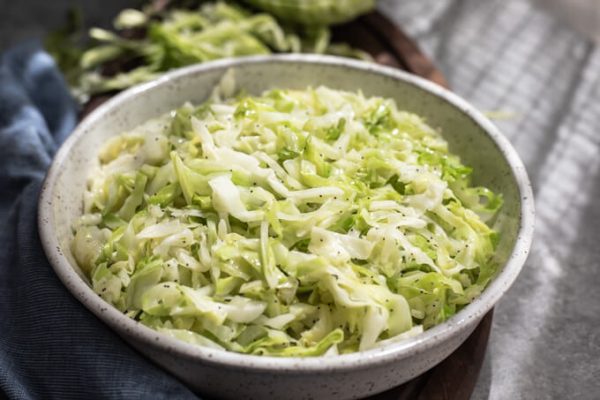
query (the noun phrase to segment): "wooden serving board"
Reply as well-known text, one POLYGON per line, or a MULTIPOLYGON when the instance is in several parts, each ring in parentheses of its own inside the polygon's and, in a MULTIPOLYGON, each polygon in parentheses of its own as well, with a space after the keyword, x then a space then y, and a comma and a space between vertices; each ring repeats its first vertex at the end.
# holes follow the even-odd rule
MULTIPOLYGON (((410 381, 398 387, 368 398, 370 400, 468 400, 473 392, 485 356, 493 315, 493 309, 484 318, 468 339, 450 356, 435 367, 410 381)), ((334 28, 333 37, 334 41, 344 41, 371 54, 378 63, 402 69, 448 88, 448 84, 443 75, 410 37, 383 15, 378 12, 373 12, 351 23, 334 28)))

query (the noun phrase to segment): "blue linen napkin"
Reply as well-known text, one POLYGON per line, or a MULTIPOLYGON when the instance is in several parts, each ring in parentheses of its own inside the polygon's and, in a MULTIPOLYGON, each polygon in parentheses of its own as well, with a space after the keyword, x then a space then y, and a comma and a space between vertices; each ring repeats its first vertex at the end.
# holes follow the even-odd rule
POLYGON ((37 202, 42 180, 56 150, 74 127, 77 119, 76 106, 69 94, 63 79, 49 55, 45 53, 37 42, 28 42, 6 52, 0 59, 0 397, 19 399, 112 399, 116 398, 139 399, 197 399, 184 385, 136 352, 70 295, 57 278, 45 257, 37 232, 37 202))

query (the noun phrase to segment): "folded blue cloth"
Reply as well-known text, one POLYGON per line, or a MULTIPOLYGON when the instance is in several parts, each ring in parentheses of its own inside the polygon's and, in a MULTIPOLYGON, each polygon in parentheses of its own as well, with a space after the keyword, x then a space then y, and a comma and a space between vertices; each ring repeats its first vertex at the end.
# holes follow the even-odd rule
POLYGON ((164 398, 197 399, 184 385, 140 355, 86 309, 62 286, 45 257, 37 232, 37 202, 42 180, 56 150, 77 123, 76 106, 50 56, 42 51, 38 43, 30 42, 8 51, 0 59, 0 397, 19 399, 109 399, 118 398, 160 399, 164 398))

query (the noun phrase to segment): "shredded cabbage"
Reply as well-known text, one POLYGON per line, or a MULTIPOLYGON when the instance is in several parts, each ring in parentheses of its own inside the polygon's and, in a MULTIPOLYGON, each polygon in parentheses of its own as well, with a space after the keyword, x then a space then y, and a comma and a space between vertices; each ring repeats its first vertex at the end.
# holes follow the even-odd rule
POLYGON ((316 53, 371 60, 368 54, 345 43, 332 43, 330 30, 323 22, 338 22, 367 11, 374 6, 374 0, 322 1, 299 1, 279 3, 260 0, 256 6, 268 12, 247 9, 236 1, 203 1, 198 8, 187 8, 192 2, 163 2, 162 6, 145 7, 143 11, 125 8, 112 22, 116 32, 94 27, 89 32, 90 44, 82 48, 77 27, 81 28, 80 16, 73 14, 68 29, 53 33, 45 45, 55 58, 72 87, 74 95, 83 103, 93 95, 118 91, 156 78, 165 72, 180 67, 223 58, 276 53, 316 53), (291 15, 304 21, 311 20, 311 26, 298 26, 276 19, 275 15, 291 15))
POLYGON ((231 83, 224 82, 209 101, 196 107, 189 104, 111 139, 99 153, 100 167, 90 177, 84 203, 85 213, 74 228, 73 253, 98 295, 127 315, 160 332, 196 345, 256 355, 285 356, 333 355, 365 350, 413 336, 449 318, 479 295, 498 269, 493 254, 498 235, 490 227, 503 199, 487 189, 470 185, 470 170, 449 152, 442 135, 418 116, 398 109, 393 100, 319 87, 302 90, 270 90, 259 96, 239 95, 222 99, 222 90, 232 92, 231 83))

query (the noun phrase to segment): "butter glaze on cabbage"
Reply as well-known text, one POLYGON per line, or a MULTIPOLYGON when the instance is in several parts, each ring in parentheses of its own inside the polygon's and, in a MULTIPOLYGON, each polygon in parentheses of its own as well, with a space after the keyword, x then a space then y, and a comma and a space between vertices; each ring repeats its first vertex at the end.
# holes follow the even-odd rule
POLYGON ((446 320, 479 295, 499 268, 493 258, 497 234, 489 227, 502 203, 500 196, 470 183, 471 170, 450 153, 444 137, 418 116, 398 109, 394 101, 321 87, 302 90, 270 90, 259 96, 235 95, 231 76, 226 77, 208 101, 196 107, 189 104, 111 139, 99 152, 99 166, 89 178, 82 216, 74 228, 73 253, 98 295, 127 315, 160 332, 194 344, 255 355, 288 356, 332 355, 364 350, 409 337, 446 320))

